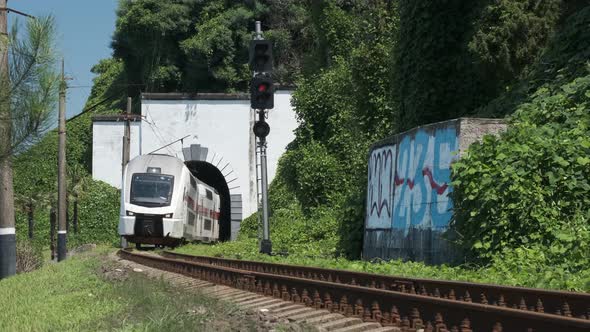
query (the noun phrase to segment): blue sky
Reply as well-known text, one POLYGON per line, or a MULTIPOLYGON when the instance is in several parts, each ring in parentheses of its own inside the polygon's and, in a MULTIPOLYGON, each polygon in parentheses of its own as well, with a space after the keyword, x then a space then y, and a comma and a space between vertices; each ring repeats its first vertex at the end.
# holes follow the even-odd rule
MULTIPOLYGON (((117 0, 13 0, 8 2, 8 7, 36 16, 45 15, 54 15, 57 27, 56 35, 57 51, 59 55, 64 57, 66 75, 74 79, 68 82, 71 87, 67 93, 66 116, 69 118, 80 112, 84 106, 91 89, 93 75, 89 70, 101 59, 110 57, 112 53, 110 43, 115 24, 117 0)), ((12 24, 19 15, 10 12, 8 21, 12 24)))

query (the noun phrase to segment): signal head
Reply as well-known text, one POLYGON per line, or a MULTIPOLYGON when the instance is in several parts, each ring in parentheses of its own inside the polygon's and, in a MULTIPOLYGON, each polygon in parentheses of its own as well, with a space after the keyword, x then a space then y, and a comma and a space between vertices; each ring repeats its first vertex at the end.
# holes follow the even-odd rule
POLYGON ((274 108, 274 94, 273 81, 270 77, 266 76, 255 76, 251 81, 250 94, 251 108, 256 109, 270 109, 274 108))
POLYGON ((270 131, 270 127, 267 122, 261 121, 256 121, 253 127, 253 131, 255 135, 256 136, 260 138, 264 138, 268 135, 270 131))
POLYGON ((250 60, 249 62, 252 70, 257 73, 266 72, 271 72, 273 67, 272 45, 270 41, 266 40, 252 40, 250 46, 250 60))

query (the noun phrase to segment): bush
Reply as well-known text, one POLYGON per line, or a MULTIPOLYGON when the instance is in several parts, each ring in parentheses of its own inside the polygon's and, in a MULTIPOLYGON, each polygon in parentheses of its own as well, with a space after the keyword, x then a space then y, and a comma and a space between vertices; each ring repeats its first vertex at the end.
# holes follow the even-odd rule
POLYGON ((453 166, 455 215, 453 226, 460 236, 460 243, 476 257, 490 258, 506 250, 524 247, 541 249, 545 254, 559 262, 570 261, 577 266, 589 263, 590 238, 590 74, 557 88, 543 87, 534 94, 531 102, 521 106, 511 118, 509 129, 500 138, 486 137, 481 144, 475 144, 470 147, 468 154, 453 166))
MULTIPOLYGON (((117 243, 119 237, 117 232, 118 228, 120 205, 120 195, 119 190, 101 181, 89 180, 89 183, 80 199, 78 206, 78 234, 74 233, 73 226, 73 202, 69 203, 69 228, 67 246, 71 248, 88 243, 101 243, 110 244, 117 243)), ((35 244, 47 248, 50 244, 50 211, 48 206, 35 211, 34 218, 35 222, 34 227, 34 240, 35 244)), ((28 224, 27 216, 21 211, 17 211, 16 218, 16 227, 18 236, 22 238, 27 238, 28 224)))
POLYGON ((282 175, 288 188, 295 196, 300 203, 307 209, 331 203, 337 198, 342 191, 344 179, 344 175, 338 161, 334 156, 330 155, 325 146, 316 142, 311 142, 294 151, 287 152, 282 161, 286 168, 282 175))
POLYGON ((37 244, 30 241, 26 239, 17 239, 16 248, 16 269, 17 273, 30 272, 39 268, 43 265, 43 256, 41 247, 37 244))
POLYGON ((70 225, 68 246, 73 247, 87 243, 101 243, 116 244, 119 238, 118 233, 118 227, 120 207, 120 192, 115 188, 101 181, 92 181, 84 196, 80 201, 79 206, 79 234, 74 234, 70 225))

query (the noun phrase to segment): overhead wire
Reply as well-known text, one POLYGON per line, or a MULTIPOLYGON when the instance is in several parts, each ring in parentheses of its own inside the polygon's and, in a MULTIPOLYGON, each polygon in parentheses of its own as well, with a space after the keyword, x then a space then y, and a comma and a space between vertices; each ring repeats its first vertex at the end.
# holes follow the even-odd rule
POLYGON ((105 103, 114 99, 117 97, 120 98, 125 89, 120 89, 122 90, 118 90, 114 93, 110 94, 96 103, 82 110, 83 111, 74 116, 66 120, 66 121, 70 121, 75 119, 78 117, 95 109, 99 106, 105 104, 105 103))

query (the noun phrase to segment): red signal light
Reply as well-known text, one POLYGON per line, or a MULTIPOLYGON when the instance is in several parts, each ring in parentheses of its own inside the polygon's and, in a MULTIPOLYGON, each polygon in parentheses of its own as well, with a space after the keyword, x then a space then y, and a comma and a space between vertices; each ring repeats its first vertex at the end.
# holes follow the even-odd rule
POLYGON ((268 88, 269 87, 265 84, 261 84, 262 85, 259 85, 257 90, 259 91, 257 92, 266 92, 268 88))

